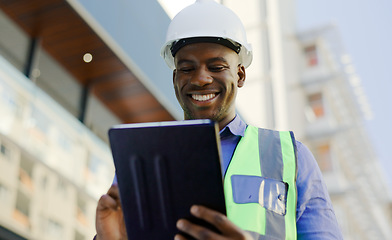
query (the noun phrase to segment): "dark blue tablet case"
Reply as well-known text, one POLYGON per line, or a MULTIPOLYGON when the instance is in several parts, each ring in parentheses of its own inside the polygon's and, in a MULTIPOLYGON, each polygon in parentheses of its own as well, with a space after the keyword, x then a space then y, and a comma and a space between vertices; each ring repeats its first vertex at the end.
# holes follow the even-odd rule
POLYGON ((198 204, 206 206, 225 214, 225 207, 222 178, 220 164, 220 144, 218 126, 209 120, 189 120, 187 121, 178 121, 140 124, 126 124, 115 126, 109 130, 109 138, 115 165, 117 178, 127 231, 129 238, 142 240, 153 239, 173 239, 178 230, 175 225, 178 218, 184 218, 211 228, 210 225, 191 216, 189 210, 191 205, 198 204))

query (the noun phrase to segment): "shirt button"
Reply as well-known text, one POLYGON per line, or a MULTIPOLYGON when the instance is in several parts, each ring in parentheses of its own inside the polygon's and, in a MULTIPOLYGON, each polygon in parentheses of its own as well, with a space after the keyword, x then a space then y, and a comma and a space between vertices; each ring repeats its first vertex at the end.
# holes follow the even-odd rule
POLYGON ((282 201, 284 200, 284 196, 281 194, 279 194, 278 197, 279 200, 282 201))

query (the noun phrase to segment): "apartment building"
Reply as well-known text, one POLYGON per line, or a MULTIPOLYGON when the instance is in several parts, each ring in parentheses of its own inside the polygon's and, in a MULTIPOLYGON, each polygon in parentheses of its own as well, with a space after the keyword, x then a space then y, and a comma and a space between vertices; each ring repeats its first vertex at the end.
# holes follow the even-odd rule
POLYGON ((121 123, 173 120, 182 114, 170 101, 176 101, 174 95, 168 99, 158 90, 160 85, 167 85, 160 78, 170 79, 171 74, 159 56, 160 43, 156 36, 162 37, 170 20, 156 1, 136 2, 110 1, 110 6, 101 6, 84 1, 48 0, 28 1, 0 1, 0 197, 0 239, 58 239, 75 240, 92 239, 95 233, 95 211, 97 200, 109 187, 114 175, 114 169, 106 131, 113 125, 121 123), (105 13, 105 18, 93 17, 96 11, 105 13), (112 19, 119 20, 123 24, 113 28, 112 19), (155 66, 154 71, 144 71, 151 63, 155 66), (148 12, 160 19, 156 25, 155 18, 146 16, 148 12), (146 25, 161 26, 158 30, 146 25))
POLYGON ((238 110, 247 121, 263 127, 294 131, 296 138, 308 146, 316 158, 325 180, 345 239, 388 239, 391 234, 391 189, 386 180, 369 138, 364 122, 371 117, 372 113, 359 77, 348 54, 345 50, 337 26, 330 25, 303 32, 297 32, 295 24, 295 1, 290 0, 274 1, 245 0, 247 1, 223 0, 224 4, 232 8, 243 20, 255 50, 254 62, 248 70, 247 83, 239 92, 238 110))
POLYGON ((391 233, 390 208, 391 201, 389 194, 390 190, 369 138, 364 121, 372 115, 371 110, 361 85, 359 76, 355 72, 349 56, 342 49, 337 29, 333 26, 329 26, 299 34, 299 38, 303 51, 304 68, 300 80, 301 87, 305 93, 305 132, 304 141, 309 145, 316 157, 327 184, 340 222, 347 239, 387 239, 391 233))

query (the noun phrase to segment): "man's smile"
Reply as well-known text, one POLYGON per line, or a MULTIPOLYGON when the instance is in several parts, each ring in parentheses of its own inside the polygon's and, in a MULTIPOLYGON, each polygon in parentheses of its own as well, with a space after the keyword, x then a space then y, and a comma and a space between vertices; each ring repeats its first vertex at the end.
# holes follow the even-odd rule
POLYGON ((191 94, 191 98, 197 101, 202 102, 208 101, 216 97, 217 94, 215 93, 211 93, 209 94, 191 94))

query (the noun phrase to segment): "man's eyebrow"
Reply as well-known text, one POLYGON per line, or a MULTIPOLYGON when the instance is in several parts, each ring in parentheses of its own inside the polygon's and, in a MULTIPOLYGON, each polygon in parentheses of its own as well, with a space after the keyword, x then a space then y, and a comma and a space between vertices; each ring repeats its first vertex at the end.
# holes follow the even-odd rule
POLYGON ((220 62, 222 62, 226 64, 228 64, 227 60, 225 58, 221 57, 216 57, 214 58, 209 59, 208 58, 207 63, 220 62))
POLYGON ((186 63, 193 63, 193 61, 188 59, 180 59, 177 63, 177 65, 180 65, 186 63))

